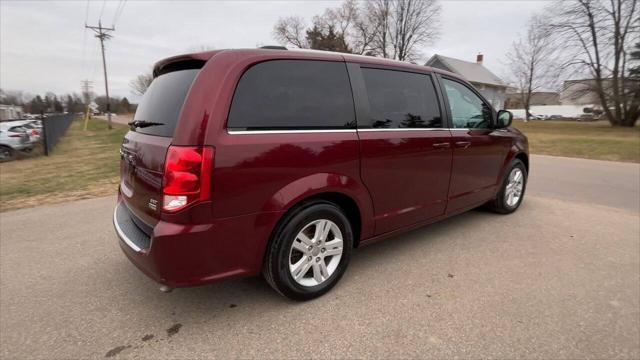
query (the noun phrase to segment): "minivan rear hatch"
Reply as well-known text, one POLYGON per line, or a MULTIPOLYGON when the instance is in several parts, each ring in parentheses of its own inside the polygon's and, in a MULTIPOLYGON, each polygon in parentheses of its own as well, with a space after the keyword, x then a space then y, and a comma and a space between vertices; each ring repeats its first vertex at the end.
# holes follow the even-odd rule
POLYGON ((168 149, 172 142, 175 130, 178 124, 181 111, 193 82, 200 70, 196 68, 188 68, 173 71, 159 75, 152 82, 141 99, 130 126, 131 130, 126 134, 120 150, 121 160, 121 170, 120 189, 124 203, 131 214, 133 222, 150 237, 155 224, 159 221, 162 204, 163 191, 162 187, 165 159, 168 149))

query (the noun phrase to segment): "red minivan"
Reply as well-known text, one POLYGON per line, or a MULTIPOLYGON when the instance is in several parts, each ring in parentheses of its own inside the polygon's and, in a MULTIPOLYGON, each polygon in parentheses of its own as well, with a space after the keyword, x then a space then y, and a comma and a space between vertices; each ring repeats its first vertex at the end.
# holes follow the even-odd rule
POLYGON ((113 221, 124 253, 142 271, 167 290, 212 282, 232 277, 262 274, 279 293, 296 300, 310 299, 324 294, 337 283, 347 268, 353 248, 484 205, 503 215, 516 211, 523 199, 529 166, 527 137, 510 126, 512 115, 504 110, 496 112, 485 98, 464 79, 442 70, 384 59, 336 53, 268 48, 264 49, 222 50, 171 57, 154 65, 154 79, 140 103, 121 148, 121 183, 113 221))

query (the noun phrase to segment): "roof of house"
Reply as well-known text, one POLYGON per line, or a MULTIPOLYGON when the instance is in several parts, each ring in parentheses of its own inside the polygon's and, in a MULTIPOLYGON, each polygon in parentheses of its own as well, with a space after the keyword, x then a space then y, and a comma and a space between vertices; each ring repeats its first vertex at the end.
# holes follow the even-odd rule
POLYGON ((491 85, 505 87, 507 86, 501 79, 481 64, 474 62, 470 62, 457 59, 436 54, 429 59, 425 65, 430 66, 437 67, 435 63, 438 61, 448 68, 443 70, 447 70, 459 74, 471 82, 486 84, 491 85))

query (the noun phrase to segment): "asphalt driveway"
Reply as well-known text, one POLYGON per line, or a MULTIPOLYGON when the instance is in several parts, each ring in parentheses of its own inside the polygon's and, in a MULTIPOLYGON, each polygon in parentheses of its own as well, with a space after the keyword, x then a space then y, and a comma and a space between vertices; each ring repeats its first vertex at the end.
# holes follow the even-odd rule
POLYGON ((421 357, 454 358, 640 358, 640 165, 537 156, 532 159, 532 177, 523 208, 508 217, 477 210, 356 251, 346 275, 330 293, 312 302, 296 303, 279 296, 259 278, 240 279, 164 294, 129 262, 120 251, 111 223, 114 196, 0 214, 0 358, 244 358, 393 358, 421 357))

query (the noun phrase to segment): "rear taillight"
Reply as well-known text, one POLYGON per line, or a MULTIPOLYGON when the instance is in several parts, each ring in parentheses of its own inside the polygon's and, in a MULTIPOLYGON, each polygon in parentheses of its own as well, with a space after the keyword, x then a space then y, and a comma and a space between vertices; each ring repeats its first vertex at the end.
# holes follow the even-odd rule
POLYGON ((23 134, 12 134, 10 135, 9 136, 9 137, 16 138, 20 138, 24 136, 23 134))
POLYGON ((176 212, 198 201, 208 200, 210 196, 211 178, 212 166, 214 158, 214 149, 211 147, 202 147, 170 146, 166 155, 165 166, 163 181, 163 210, 167 212, 176 212))

